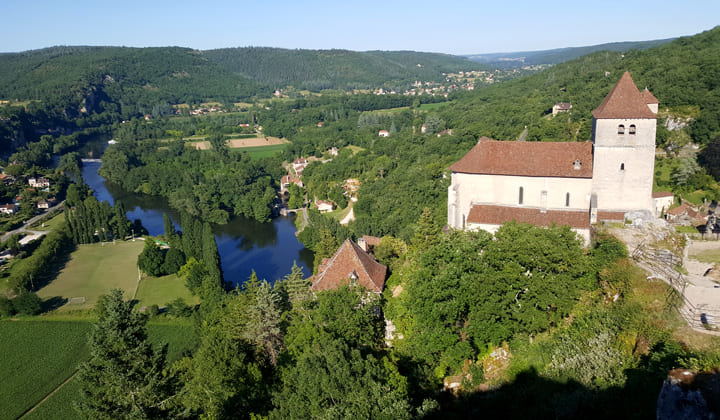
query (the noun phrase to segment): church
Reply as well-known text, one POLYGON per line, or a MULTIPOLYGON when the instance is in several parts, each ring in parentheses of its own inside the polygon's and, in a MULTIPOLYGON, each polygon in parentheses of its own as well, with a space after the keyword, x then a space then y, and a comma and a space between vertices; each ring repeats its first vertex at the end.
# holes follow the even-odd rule
POLYGON ((656 207, 652 193, 658 101, 648 90, 640 91, 627 71, 592 114, 592 139, 588 142, 545 142, 497 141, 484 137, 462 158, 450 167, 452 176, 448 194, 448 224, 451 228, 473 230, 481 229, 494 233, 504 222, 514 220, 542 226, 568 225, 589 244, 590 240, 590 226, 599 221, 623 221, 626 213, 633 211, 647 211, 655 215, 656 207))

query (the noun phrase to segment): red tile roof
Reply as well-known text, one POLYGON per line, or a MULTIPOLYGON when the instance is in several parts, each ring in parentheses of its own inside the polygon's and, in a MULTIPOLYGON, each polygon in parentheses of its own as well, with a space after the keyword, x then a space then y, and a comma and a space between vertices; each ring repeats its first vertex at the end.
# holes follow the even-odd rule
POLYGON ((598 211, 598 215, 597 216, 598 220, 603 221, 624 221, 624 218, 625 212, 602 211, 598 211))
POLYGON ((641 92, 645 100, 646 104, 659 104, 659 100, 646 88, 641 92))
POLYGON ((357 283, 369 290, 378 293, 382 292, 387 271, 387 267, 375 261, 374 258, 362 250, 359 246, 349 239, 347 239, 330 259, 322 263, 318 270, 318 274, 312 281, 312 291, 319 291, 335 289, 342 285, 350 282, 350 278, 353 273, 357 276, 357 283))
POLYGON ((482 174, 528 176, 567 177, 572 178, 592 178, 593 170, 592 142, 538 142, 498 141, 483 137, 463 158, 449 168, 454 172, 482 174), (580 163, 576 167, 575 162, 580 163))
POLYGON ((674 193, 666 191, 663 191, 659 192, 653 192, 652 194, 652 198, 658 198, 669 197, 673 197, 674 195, 674 193))
POLYGON ((610 119, 633 118, 654 119, 658 117, 649 108, 646 96, 639 91, 631 77, 629 72, 625 72, 624 74, 603 101, 592 113, 593 117, 597 119, 610 119))
POLYGON ((467 223, 482 224, 501 225, 502 223, 513 220, 524 223, 528 223, 539 226, 550 226, 554 224, 561 225, 567 225, 573 228, 589 229, 590 225, 589 212, 583 211, 548 210, 544 212, 537 208, 503 206, 489 205, 473 205, 467 218, 467 223))

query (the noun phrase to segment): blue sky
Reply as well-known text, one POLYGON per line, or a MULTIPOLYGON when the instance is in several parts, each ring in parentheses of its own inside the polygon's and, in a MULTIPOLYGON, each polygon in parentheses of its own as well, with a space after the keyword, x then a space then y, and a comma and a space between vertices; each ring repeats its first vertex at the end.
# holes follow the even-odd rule
POLYGON ((614 0, 596 1, 469 1, 465 2, 368 0, 354 2, 336 1, 237 0, 231 1, 189 0, 136 0, 109 2, 101 0, 1 0, 0 5, 0 52, 13 52, 59 45, 108 45, 141 47, 173 45, 201 49, 246 46, 266 46, 286 48, 372 50, 410 50, 456 54, 525 51, 591 45, 609 42, 648 40, 695 34, 720 24, 720 4, 717 0, 653 1, 614 0))

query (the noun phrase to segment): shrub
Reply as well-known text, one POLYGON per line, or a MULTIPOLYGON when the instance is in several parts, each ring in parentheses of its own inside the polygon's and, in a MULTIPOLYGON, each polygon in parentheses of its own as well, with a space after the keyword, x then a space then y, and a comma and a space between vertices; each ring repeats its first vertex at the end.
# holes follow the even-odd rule
POLYGON ((42 300, 35 293, 31 292, 21 292, 17 297, 12 300, 12 304, 15 310, 18 314, 23 315, 36 315, 41 312, 42 308, 42 300))
POLYGON ((3 317, 10 317, 14 315, 15 313, 12 302, 7 298, 5 297, 0 297, 0 316, 3 317))

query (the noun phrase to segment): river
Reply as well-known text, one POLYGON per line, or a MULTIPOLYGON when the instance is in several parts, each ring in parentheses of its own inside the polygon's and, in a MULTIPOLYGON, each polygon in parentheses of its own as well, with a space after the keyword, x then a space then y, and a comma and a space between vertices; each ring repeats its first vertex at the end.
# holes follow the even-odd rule
MULTIPOLYGON (((303 269, 306 277, 310 275, 314 255, 298 241, 295 235, 294 216, 274 218, 270 223, 262 223, 242 217, 234 217, 225 225, 212 225, 221 261, 225 281, 237 286, 248 279, 254 269, 259 278, 273 282, 289 273, 294 261, 303 269)), ((150 196, 128 192, 108 182, 97 173, 100 166, 100 162, 85 162, 82 171, 83 178, 93 191, 99 201, 107 201, 114 205, 115 200, 121 200, 127 211, 127 216, 129 220, 141 219, 143 225, 152 236, 164 233, 163 216, 166 212, 179 230, 179 216, 162 197, 150 196)))

